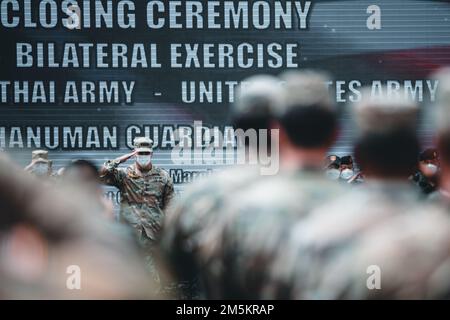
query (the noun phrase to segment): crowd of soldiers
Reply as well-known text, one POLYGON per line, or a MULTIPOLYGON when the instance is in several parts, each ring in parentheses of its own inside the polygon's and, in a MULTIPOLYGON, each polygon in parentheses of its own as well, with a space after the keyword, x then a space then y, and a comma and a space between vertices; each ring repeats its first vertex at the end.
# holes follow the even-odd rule
POLYGON ((338 112, 324 84, 329 80, 326 75, 312 71, 283 73, 279 78, 260 77, 248 79, 258 90, 240 91, 238 107, 232 109, 235 125, 241 128, 279 129, 280 172, 273 176, 261 176, 257 167, 243 166, 227 170, 190 188, 171 208, 166 218, 162 247, 177 278, 197 285, 199 296, 216 299, 356 299, 449 298, 450 278, 450 224, 448 212, 450 148, 450 74, 446 70, 438 74, 441 90, 434 112, 437 116, 436 131, 438 149, 421 153, 418 136, 419 106, 405 98, 386 94, 375 95, 367 89, 363 91, 362 99, 349 107, 358 129, 353 154, 361 171, 355 174, 353 159, 349 157, 326 156, 339 133, 338 112), (276 88, 281 79, 284 83, 277 93, 267 87, 276 88), (336 181, 350 183, 352 188, 336 181))
MULTIPOLYGON (((179 198, 175 198, 173 183, 167 171, 152 164, 153 142, 147 137, 136 137, 133 152, 107 162, 99 169, 89 161, 77 160, 53 174, 47 150, 33 151, 32 162, 23 171, 4 152, 0 155, 0 298, 47 298, 140 299, 155 298, 210 299, 421 299, 450 298, 450 71, 444 70, 436 74, 440 81, 440 90, 434 112, 436 116, 436 149, 421 150, 418 134, 419 107, 415 102, 396 95, 378 94, 363 89, 361 100, 349 106, 358 130, 352 156, 328 155, 339 135, 339 112, 325 84, 330 80, 327 74, 311 70, 285 72, 279 76, 258 75, 245 80, 246 86, 238 89, 236 102, 230 107, 234 128, 263 130, 278 135, 280 169, 274 176, 260 174, 264 163, 237 165, 189 185, 179 198), (113 186, 121 191, 120 219, 115 219, 112 204, 103 197, 101 184, 113 186), (70 270, 79 270, 78 284, 70 270), (122 164, 133 161, 127 168, 122 164)), ((247 154, 258 156, 263 145, 245 145, 247 154)))

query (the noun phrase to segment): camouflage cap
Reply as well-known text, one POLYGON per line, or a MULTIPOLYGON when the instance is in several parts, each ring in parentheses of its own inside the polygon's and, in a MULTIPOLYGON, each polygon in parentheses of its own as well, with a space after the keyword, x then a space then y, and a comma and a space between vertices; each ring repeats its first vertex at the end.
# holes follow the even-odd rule
POLYGON ((406 129, 415 131, 417 124, 419 108, 415 102, 400 95, 396 94, 388 94, 387 87, 381 87, 380 91, 375 93, 371 88, 364 88, 360 91, 362 97, 360 101, 353 104, 352 112, 360 134, 375 133, 384 133, 399 129, 399 130, 406 129))
POLYGON ((284 102, 278 110, 277 115, 282 116, 290 110, 298 108, 307 108, 311 107, 318 108, 322 108, 328 110, 335 111, 336 107, 332 100, 330 93, 327 86, 331 79, 326 73, 312 70, 304 70, 300 71, 289 71, 282 74, 280 78, 284 83, 284 102))
POLYGON ((236 117, 245 116, 271 116, 276 108, 282 103, 282 90, 279 78, 269 75, 256 75, 243 80, 238 88, 236 92, 236 101, 232 104, 231 109, 232 116, 236 117))
POLYGON ((51 162, 48 158, 48 151, 44 150, 36 150, 32 151, 32 161, 34 162, 38 162, 51 163, 51 162))
POLYGON ((135 149, 138 153, 145 152, 152 152, 153 150, 153 142, 150 138, 144 137, 136 137, 134 140, 134 145, 135 149))

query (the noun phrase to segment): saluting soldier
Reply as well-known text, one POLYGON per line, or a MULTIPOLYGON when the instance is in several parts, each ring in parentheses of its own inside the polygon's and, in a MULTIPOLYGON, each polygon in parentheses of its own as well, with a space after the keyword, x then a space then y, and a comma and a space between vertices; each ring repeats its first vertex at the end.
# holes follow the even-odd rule
POLYGON ((153 141, 145 137, 139 137, 134 140, 134 148, 133 152, 113 160, 107 161, 100 171, 100 177, 106 184, 117 187, 121 192, 121 198, 120 221, 130 225, 136 232, 139 241, 142 245, 147 254, 148 263, 152 271, 154 261, 152 257, 155 245, 158 240, 165 215, 165 211, 172 199, 174 194, 174 189, 172 180, 166 171, 156 166, 152 163, 153 147, 153 141), (134 157, 136 161, 126 168, 119 168, 120 164, 134 157))

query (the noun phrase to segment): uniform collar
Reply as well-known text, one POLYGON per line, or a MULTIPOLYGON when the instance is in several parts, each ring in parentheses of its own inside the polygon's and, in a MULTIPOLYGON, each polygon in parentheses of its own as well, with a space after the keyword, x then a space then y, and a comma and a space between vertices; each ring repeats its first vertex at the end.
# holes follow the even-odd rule
POLYGON ((141 172, 137 169, 136 164, 137 163, 134 163, 130 165, 129 168, 130 173, 135 176, 138 177, 143 177, 148 176, 154 173, 156 169, 154 164, 152 162, 152 168, 148 171, 144 173, 141 172))

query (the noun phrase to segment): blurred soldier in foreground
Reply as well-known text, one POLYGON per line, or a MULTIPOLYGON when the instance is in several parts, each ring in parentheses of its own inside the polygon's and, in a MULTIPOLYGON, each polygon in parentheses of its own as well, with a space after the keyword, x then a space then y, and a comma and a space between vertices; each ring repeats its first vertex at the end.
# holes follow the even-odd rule
POLYGON ((281 169, 278 175, 251 185, 232 197, 227 198, 223 206, 226 214, 222 215, 224 222, 223 231, 209 240, 217 247, 205 248, 215 251, 216 259, 211 259, 208 268, 211 286, 215 284, 221 290, 215 298, 236 299, 272 299, 284 297, 269 277, 278 251, 284 250, 283 241, 292 223, 305 218, 313 208, 341 194, 342 190, 339 184, 326 178, 323 168, 323 160, 337 136, 337 112, 325 85, 328 80, 326 76, 316 72, 306 70, 298 72, 290 72, 282 75, 285 85, 283 93, 285 103, 276 111, 276 118, 280 132, 280 151, 281 169))
POLYGON ((359 130, 359 137, 355 147, 355 157, 365 174, 366 181, 361 187, 351 190, 338 199, 313 211, 308 219, 299 222, 293 227, 290 239, 278 256, 272 271, 273 280, 279 283, 289 299, 331 299, 408 298, 429 297, 427 289, 432 285, 433 273, 442 261, 448 258, 448 220, 437 208, 421 203, 418 191, 409 183, 408 178, 416 167, 419 148, 416 132, 418 107, 413 103, 402 99, 385 97, 371 98, 370 91, 363 91, 363 100, 354 107, 353 111, 359 130), (381 269, 382 289, 371 290, 368 279, 372 271, 381 269))
POLYGON ((84 188, 90 192, 97 197, 99 202, 103 208, 103 216, 109 219, 114 220, 114 207, 112 202, 105 197, 100 182, 98 169, 95 164, 90 161, 86 160, 74 160, 67 166, 62 171, 61 175, 68 183, 72 182, 76 183, 84 188))
POLYGON ((436 114, 437 134, 437 143, 440 162, 439 160, 440 168, 440 184, 438 190, 431 197, 440 199, 450 210, 450 68, 446 68, 439 71, 435 74, 435 78, 438 79, 440 84, 437 93, 436 110, 434 110, 436 114))
POLYGON ((42 177, 50 177, 52 174, 52 161, 48 159, 48 151, 44 150, 34 150, 32 153, 32 159, 30 164, 25 167, 24 171, 30 172, 37 176, 42 177))
MULTIPOLYGON (((221 288, 214 285, 210 286, 204 281, 205 267, 209 260, 204 248, 208 248, 212 254, 211 230, 220 230, 220 215, 226 215, 225 198, 232 198, 242 190, 267 177, 261 175, 259 164, 248 164, 226 169, 221 172, 188 187, 184 194, 171 210, 166 221, 162 244, 167 257, 173 267, 176 276, 180 279, 184 297, 188 298, 209 297, 216 297, 221 288)), ((232 106, 231 115, 234 127, 240 129, 269 130, 273 116, 273 111, 281 102, 281 91, 278 79, 272 76, 260 75, 244 80, 247 85, 238 90, 236 103, 232 106)), ((248 143, 245 148, 248 158, 258 158, 258 146, 248 143)))
POLYGON ((106 162, 100 171, 100 177, 104 183, 118 188, 121 192, 121 199, 120 220, 134 228, 138 239, 146 252, 148 266, 153 273, 156 279, 159 277, 154 269, 154 262, 153 255, 156 242, 159 240, 160 232, 165 215, 165 211, 173 197, 174 192, 173 183, 168 173, 164 170, 152 164, 151 160, 153 152, 153 143, 151 139, 144 137, 139 137, 134 140, 135 150, 131 153, 123 156, 111 161, 106 162), (120 164, 128 160, 134 156, 136 161, 125 169, 119 168, 120 164))
POLYGON ((23 172, 2 155, 0 155, 0 240, 0 297, 6 299, 138 299, 155 297, 156 288, 149 278, 136 248, 133 244, 133 237, 120 226, 100 217, 101 208, 90 192, 73 185, 48 185, 23 172))

